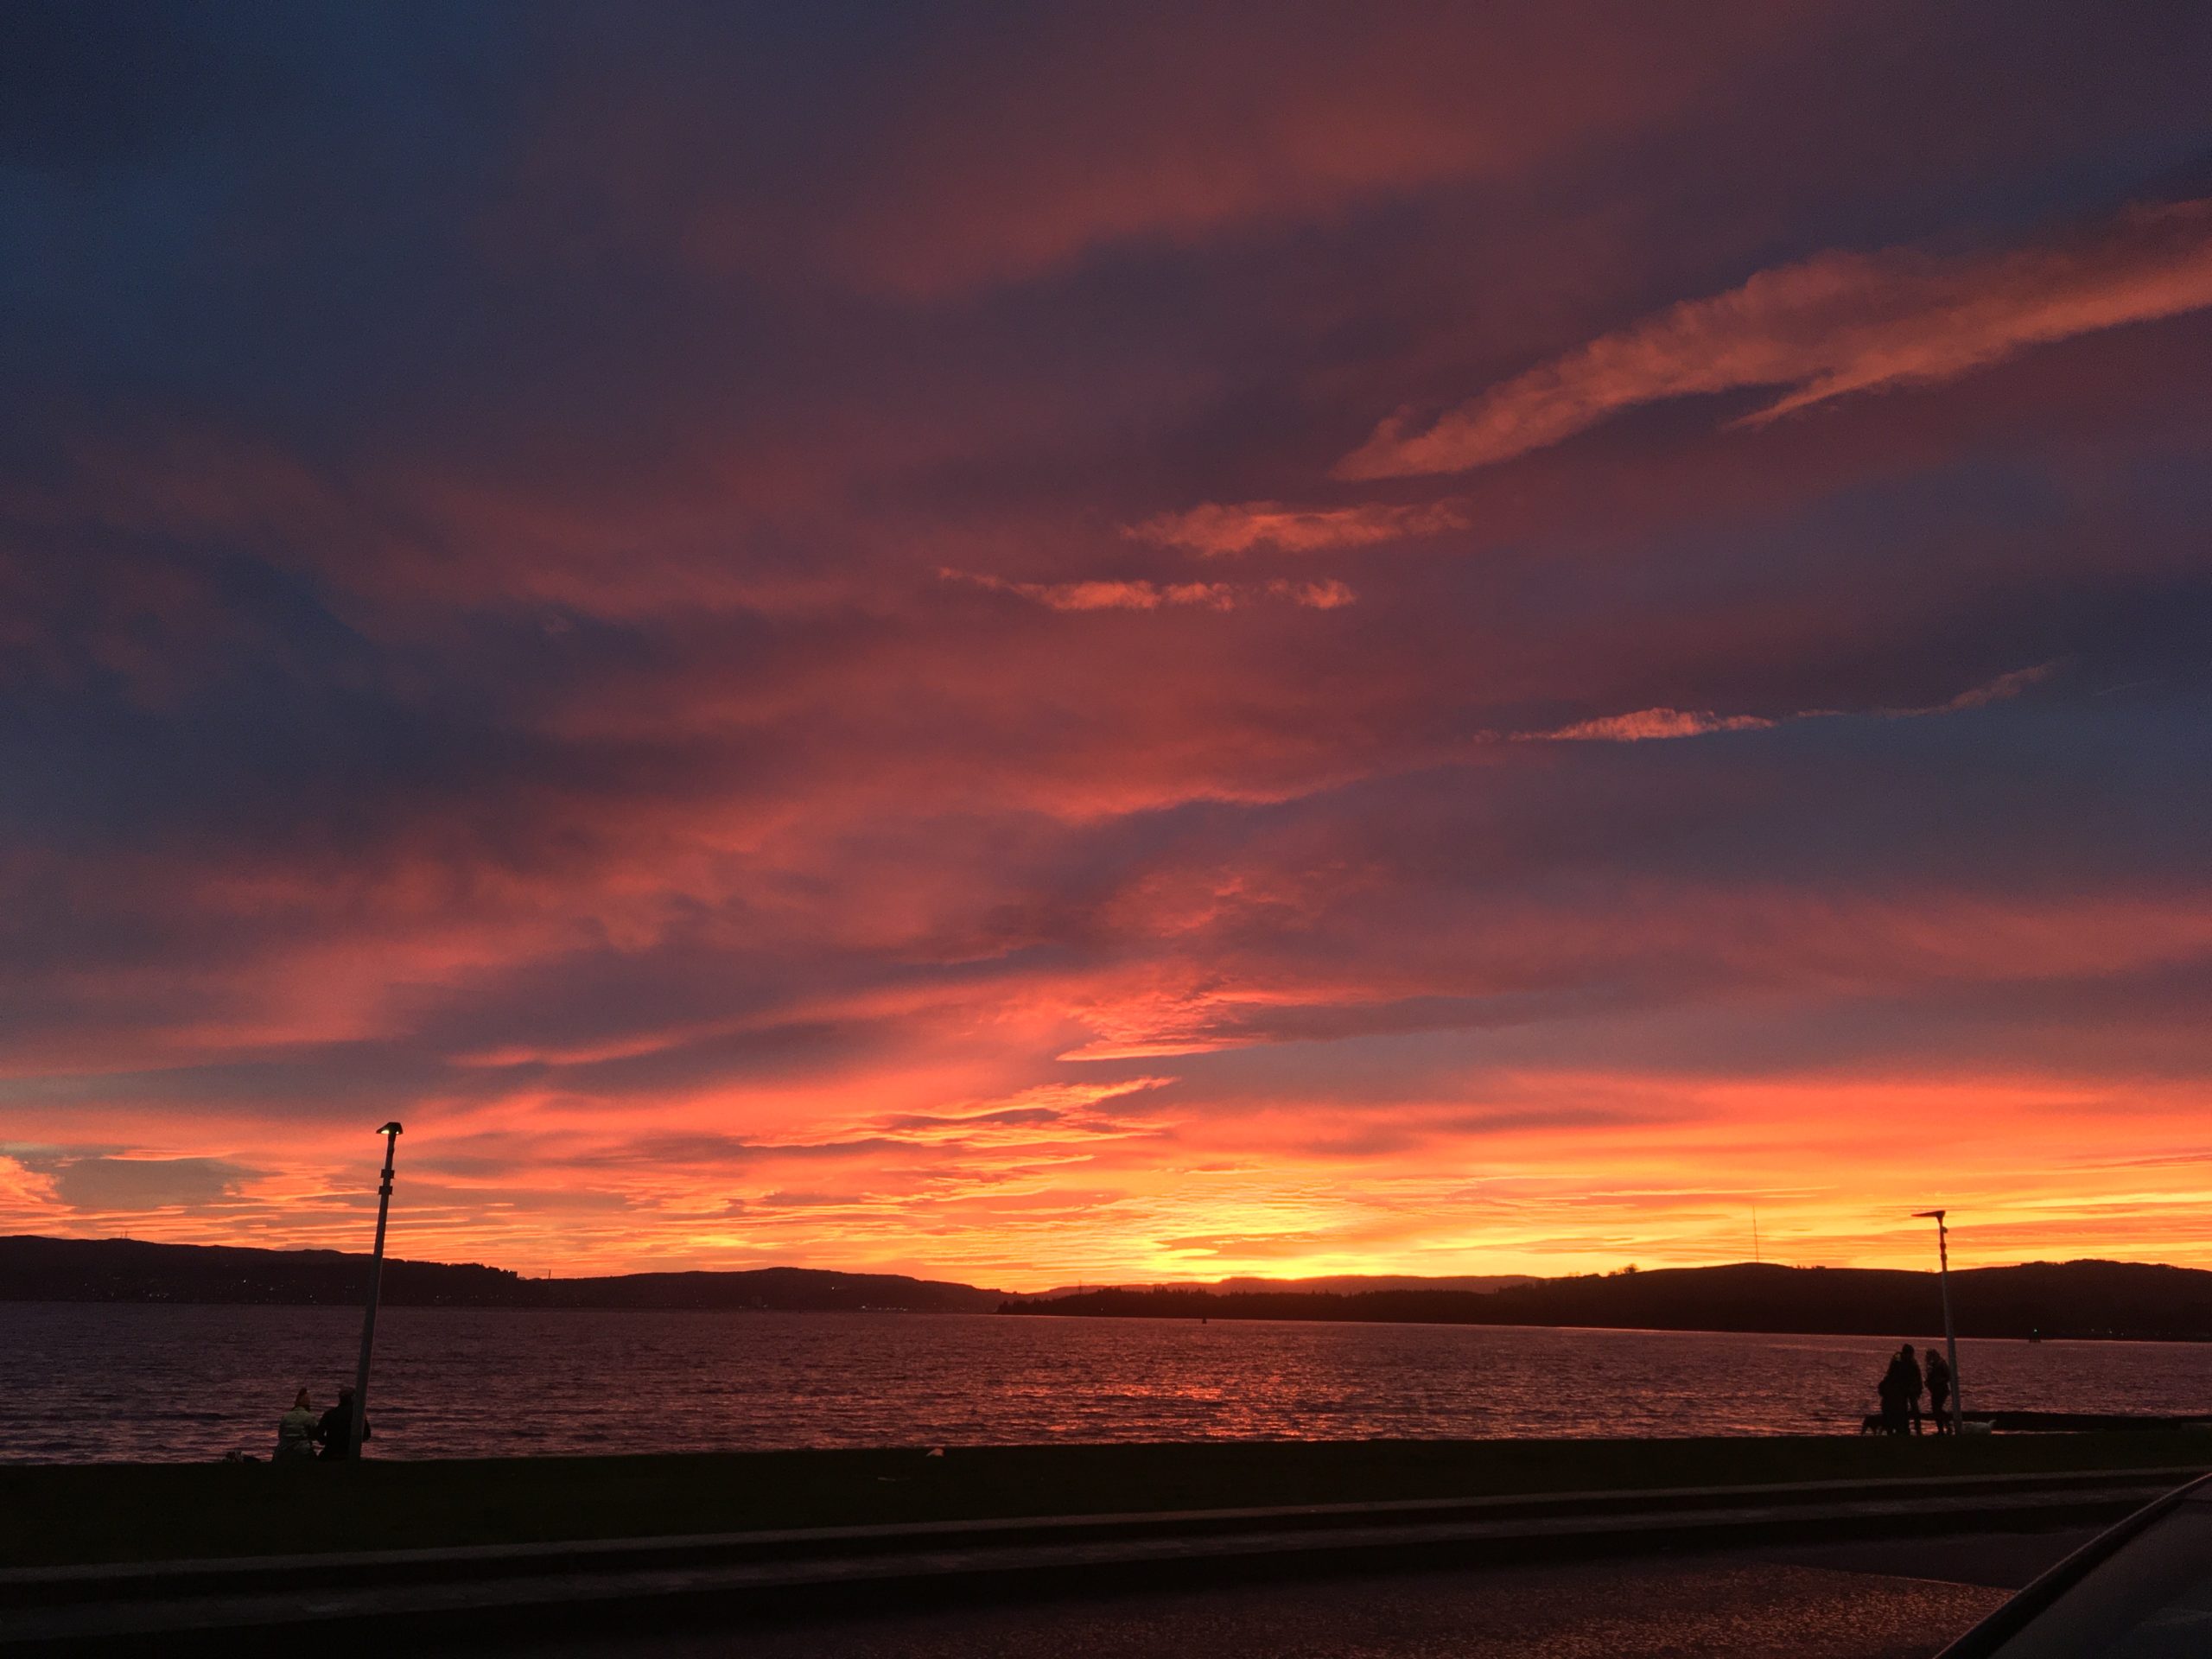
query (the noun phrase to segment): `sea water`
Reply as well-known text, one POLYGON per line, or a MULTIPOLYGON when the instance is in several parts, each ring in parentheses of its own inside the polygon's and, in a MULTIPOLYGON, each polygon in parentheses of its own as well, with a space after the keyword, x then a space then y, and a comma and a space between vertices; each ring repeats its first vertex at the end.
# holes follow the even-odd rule
MULTIPOLYGON (((371 1404, 375 1456, 415 1458, 796 1447, 1264 1439, 1656 1436, 1850 1432, 1875 1405, 1874 1386, 1896 1342, 1884 1338, 1433 1325, 866 1313, 392 1309, 380 1313, 371 1404)), ((332 1307, 0 1303, 0 1460, 209 1459, 234 1449, 266 1456, 278 1417, 304 1386, 321 1408, 355 1371, 359 1313, 332 1307)), ((2178 1414, 2212 1411, 2212 1344, 1968 1341, 1960 1346, 1967 1408, 2178 1414)))

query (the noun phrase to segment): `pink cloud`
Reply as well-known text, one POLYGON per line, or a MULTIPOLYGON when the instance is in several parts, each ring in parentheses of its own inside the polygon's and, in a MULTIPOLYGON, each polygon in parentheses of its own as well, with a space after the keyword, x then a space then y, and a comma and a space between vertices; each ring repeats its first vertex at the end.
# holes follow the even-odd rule
POLYGON ((1649 402, 1758 387, 1789 389, 1743 423, 1754 425, 1853 392, 1951 380, 2037 346, 2120 326, 2170 317, 2212 305, 2212 198, 2131 209, 2094 232, 2067 242, 1950 259, 1903 248, 1871 254, 1834 252, 1759 273, 1731 292, 1681 304, 1494 386, 1422 429, 1408 410, 1392 416, 1334 469, 1338 478, 1363 480, 1468 471, 1557 443, 1622 411, 1649 402))
MULTIPOLYGON (((1522 739, 1629 742, 1692 737, 1714 733, 1769 729, 1789 721, 1834 718, 1840 710, 1808 709, 1779 719, 1747 715, 1721 715, 1708 710, 1688 711, 1657 706, 1622 715, 1592 719, 1541 733, 1516 734, 1522 739)), ((1915 718, 1967 711, 2011 699, 2050 677, 2057 664, 2048 663, 2004 673, 1940 703, 1917 708, 1881 709, 1870 711, 1875 717, 1891 719, 1915 718)))
POLYGON ((1160 545, 1184 548, 1206 556, 1241 554, 1267 544, 1291 553, 1366 545, 1465 528, 1470 522, 1464 504, 1453 501, 1410 505, 1372 503, 1338 508, 1296 508, 1274 500, 1235 504, 1208 503, 1183 512, 1162 514, 1126 529, 1128 536, 1160 545))
POLYGON ((1022 582, 947 568, 939 571, 941 579, 1027 599, 1057 611, 1077 612, 1121 610, 1154 611, 1166 607, 1190 607, 1228 611, 1265 599, 1319 610, 1337 609, 1354 602, 1356 596, 1348 585, 1334 580, 1300 582, 1280 579, 1255 584, 1211 582, 1160 583, 1144 580, 1095 580, 1047 583, 1022 582))
POLYGON ((1538 735, 1554 741, 1635 741, 1681 738, 1713 733, 1768 728, 1777 723, 1771 720, 1751 715, 1719 716, 1709 711, 1681 711, 1669 708, 1656 708, 1580 722, 1538 735))
MULTIPOLYGON (((824 226, 805 227, 840 275, 914 297, 1033 276, 1113 245, 1191 245, 1226 229, 1336 215, 1365 199, 1471 179, 1504 178, 1611 136, 1646 130, 1821 29, 1827 5, 1815 3, 1726 8, 1700 25, 1629 7, 1605 7, 1600 22, 1538 10, 1521 16, 1414 10, 1379 29, 1360 12, 1290 4, 1274 9, 1264 51, 1234 15, 1185 7, 1125 6, 1109 38, 1070 14, 1038 13, 982 46, 971 36, 915 67, 919 96, 892 94, 854 124, 859 187, 824 226)), ((758 209, 714 201, 701 212, 688 240, 708 257, 756 263, 771 256, 758 209)), ((688 128, 670 146, 696 150, 688 128)))
POLYGON ((2048 663, 2005 673, 1988 682, 1968 689, 1934 709, 1910 711, 1917 713, 1944 713, 1970 709, 2011 699, 2050 677, 2058 664, 2048 663))
POLYGON ((1264 589, 1269 595, 1308 608, 1328 610, 1341 608, 1355 602, 1357 594, 1347 584, 1334 579, 1303 582, 1278 579, 1267 583, 1264 589))

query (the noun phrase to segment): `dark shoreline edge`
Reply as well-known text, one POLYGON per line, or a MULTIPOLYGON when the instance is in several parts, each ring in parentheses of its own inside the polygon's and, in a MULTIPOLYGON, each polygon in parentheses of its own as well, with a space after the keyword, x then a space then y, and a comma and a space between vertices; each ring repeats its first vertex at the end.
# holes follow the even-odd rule
MULTIPOLYGON (((1214 1291, 1188 1287, 1107 1288, 1047 1299, 1008 1299, 999 1311, 1012 1315, 1189 1319, 1274 1319, 1746 1334, 1926 1338, 1942 1330, 1941 1295, 1936 1274, 1881 1269, 1801 1268, 1745 1263, 1536 1281, 1484 1293, 1440 1290, 1378 1290, 1347 1295, 1319 1293, 1214 1291)), ((1982 1338, 2212 1342, 2212 1273, 2159 1265, 2083 1261, 1960 1270, 1951 1274, 1958 1335, 1982 1338)))

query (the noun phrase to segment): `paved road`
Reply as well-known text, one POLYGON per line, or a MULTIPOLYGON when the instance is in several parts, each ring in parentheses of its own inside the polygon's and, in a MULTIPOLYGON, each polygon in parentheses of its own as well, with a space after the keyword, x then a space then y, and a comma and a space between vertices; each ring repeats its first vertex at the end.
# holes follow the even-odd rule
POLYGON ((2092 1533, 2071 1532, 1797 1546, 1699 1555, 1148 1592, 997 1606, 855 1616, 717 1633, 692 1632, 531 1645, 533 1653, 573 1659, 695 1659, 739 1653, 750 1659, 1134 1659, 1192 1652, 1217 1659, 1914 1659, 1931 1653, 2092 1533))

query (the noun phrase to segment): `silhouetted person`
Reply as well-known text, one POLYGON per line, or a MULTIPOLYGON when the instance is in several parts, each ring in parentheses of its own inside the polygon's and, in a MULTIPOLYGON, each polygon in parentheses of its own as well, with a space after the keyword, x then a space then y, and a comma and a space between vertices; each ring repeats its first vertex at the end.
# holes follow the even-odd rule
POLYGON ((312 1459, 315 1455, 314 1439, 318 1424, 308 1391, 302 1388, 298 1393, 293 1406, 280 1420, 275 1460, 281 1462, 312 1459))
POLYGON ((1897 1379, 1897 1389, 1905 1421, 1893 1432, 1918 1433, 1921 1430, 1922 1418, 1921 1401, 1924 1388, 1923 1377, 1912 1345, 1907 1343, 1902 1346, 1892 1363, 1892 1370, 1897 1379))
POLYGON ((1948 1364, 1942 1353, 1931 1348, 1928 1357, 1925 1370, 1925 1379, 1936 1433, 1942 1434, 1950 1432, 1947 1405, 1953 1389, 1953 1378, 1948 1364))
POLYGON ((1907 1419, 1904 1395, 1904 1386, 1897 1357, 1893 1356, 1878 1383, 1880 1421, 1885 1434, 1901 1434, 1906 1433, 1907 1419))
MULTIPOLYGON (((323 1413, 314 1432, 314 1439, 322 1448, 319 1456, 325 1460, 342 1460, 353 1456, 350 1437, 355 1390, 351 1387, 340 1389, 336 1404, 323 1413)), ((360 1439, 365 1442, 372 1437, 371 1426, 364 1415, 360 1439)))

